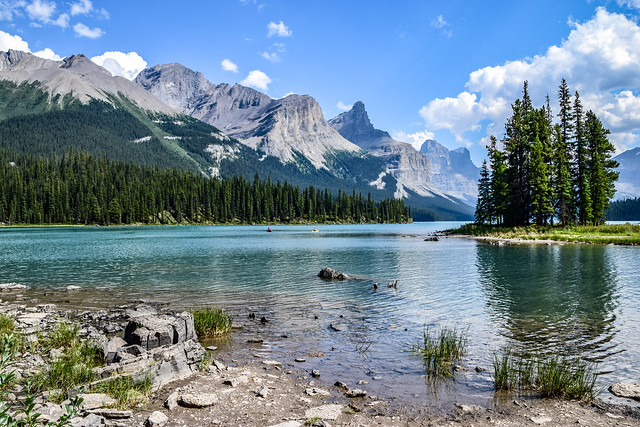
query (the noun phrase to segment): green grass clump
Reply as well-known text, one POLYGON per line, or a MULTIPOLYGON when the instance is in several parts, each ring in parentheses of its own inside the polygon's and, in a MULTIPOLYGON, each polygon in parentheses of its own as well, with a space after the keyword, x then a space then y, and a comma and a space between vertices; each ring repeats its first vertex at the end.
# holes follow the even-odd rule
POLYGON ((507 390, 530 391, 545 397, 576 399, 592 401, 596 394, 595 382, 597 378, 596 367, 594 363, 557 356, 543 357, 535 357, 530 355, 516 356, 511 349, 507 349, 501 356, 495 355, 493 364, 494 372, 494 385, 497 390, 507 390))
POLYGON ((232 317, 223 309, 211 307, 204 307, 191 310, 191 312, 194 318, 194 325, 196 333, 198 337, 208 337, 222 335, 229 332, 231 329, 233 321, 232 317))
POLYGON ((429 327, 426 327, 423 332, 423 343, 413 350, 423 358, 427 373, 433 375, 447 377, 453 376, 453 369, 456 362, 460 361, 466 352, 467 338, 466 331, 460 332, 455 328, 442 327, 438 332, 432 333, 429 327))
POLYGON ((137 381, 130 377, 119 377, 112 380, 101 383, 94 387, 93 391, 107 394, 116 400, 116 407, 119 409, 127 409, 144 404, 148 399, 152 391, 152 379, 150 375, 146 375, 142 380, 137 381))
POLYGON ((93 342, 81 339, 78 334, 79 326, 62 322, 47 335, 42 335, 39 339, 43 352, 57 351, 47 367, 41 372, 32 378, 31 385, 34 390, 61 390, 56 397, 57 401, 67 399, 69 390, 95 380, 92 369, 104 364, 104 356, 101 348, 93 342))
POLYGON ((8 316, 4 314, 0 314, 0 335, 9 334, 10 334, 14 331, 15 327, 13 320, 8 316))

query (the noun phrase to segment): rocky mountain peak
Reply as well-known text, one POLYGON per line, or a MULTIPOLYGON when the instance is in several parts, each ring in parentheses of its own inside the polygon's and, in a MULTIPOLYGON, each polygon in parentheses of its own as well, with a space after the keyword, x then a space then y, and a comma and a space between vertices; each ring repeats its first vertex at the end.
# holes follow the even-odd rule
POLYGON ((369 118, 363 102, 358 100, 349 111, 342 113, 329 121, 329 124, 344 137, 349 140, 362 147, 368 146, 382 138, 391 138, 388 133, 374 128, 369 118))

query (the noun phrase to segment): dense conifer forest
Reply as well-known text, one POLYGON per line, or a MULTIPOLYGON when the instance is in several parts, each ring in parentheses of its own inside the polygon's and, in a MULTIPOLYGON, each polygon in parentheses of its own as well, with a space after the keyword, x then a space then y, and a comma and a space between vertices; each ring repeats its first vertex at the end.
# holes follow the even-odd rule
POLYGON ((618 200, 610 203, 609 209, 607 210, 606 219, 610 221, 640 221, 640 198, 630 198, 623 200, 618 200))
POLYGON ((69 150, 65 155, 46 158, 0 149, 0 224, 136 224, 207 223, 297 223, 302 222, 377 223, 410 221, 410 212, 402 200, 390 199, 375 202, 371 196, 341 191, 336 195, 325 189, 309 187, 303 189, 286 183, 259 180, 257 173, 252 182, 242 177, 210 179, 194 172, 129 164, 91 155, 78 150, 69 150))
POLYGON ((477 223, 517 226, 530 224, 543 225, 552 224, 556 221, 561 224, 597 225, 604 222, 607 209, 615 191, 614 184, 619 175, 615 170, 619 163, 611 159, 615 150, 607 136, 609 132, 592 111, 584 112, 578 91, 572 96, 566 82, 563 78, 558 93, 559 105, 558 122, 554 124, 549 98, 544 106, 537 108, 533 107, 528 91, 528 83, 524 83, 523 96, 512 104, 512 116, 507 120, 504 137, 499 141, 493 135, 488 149, 489 164, 483 163, 478 188, 479 195, 476 211, 477 223))

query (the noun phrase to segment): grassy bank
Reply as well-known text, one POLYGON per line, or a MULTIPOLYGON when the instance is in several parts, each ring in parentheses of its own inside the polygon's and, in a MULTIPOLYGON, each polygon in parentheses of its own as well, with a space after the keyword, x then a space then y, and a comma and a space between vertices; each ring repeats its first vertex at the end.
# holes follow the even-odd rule
POLYGON ((462 235, 503 239, 538 240, 548 240, 562 242, 597 244, 640 245, 640 225, 630 224, 625 224, 590 226, 544 226, 508 227, 473 224, 467 224, 455 230, 449 230, 450 235, 462 235))

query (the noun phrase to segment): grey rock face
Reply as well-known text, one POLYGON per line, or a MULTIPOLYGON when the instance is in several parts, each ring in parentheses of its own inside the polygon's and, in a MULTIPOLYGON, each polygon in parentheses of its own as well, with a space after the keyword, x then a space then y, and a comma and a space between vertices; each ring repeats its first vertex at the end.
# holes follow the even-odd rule
POLYGON ((119 98, 123 96, 134 102, 142 109, 169 114, 177 114, 177 111, 167 105, 143 89, 138 85, 122 77, 114 77, 105 69, 94 63, 82 54, 72 56, 59 61, 54 61, 37 57, 27 52, 11 50, 5 52, 0 52, 0 80, 7 80, 16 83, 27 83, 39 82, 45 90, 54 95, 70 95, 84 103, 88 103, 92 99, 101 100, 112 104, 112 97, 119 98))
POLYGON ((189 313, 185 312, 174 316, 163 315, 149 316, 138 316, 131 319, 125 330, 124 340, 131 345, 138 345, 147 351, 161 346, 181 343, 191 339, 195 338, 195 331, 193 323, 193 316, 189 313))
POLYGON ((418 194, 423 196, 444 195, 432 181, 432 174, 430 162, 427 156, 417 151, 409 144, 395 140, 387 132, 373 128, 363 103, 359 101, 355 103, 350 111, 343 113, 329 121, 330 125, 349 141, 353 142, 375 156, 382 158, 387 165, 388 172, 398 180, 398 187, 395 193, 395 197, 403 197, 407 195, 405 188, 414 191, 418 194))
POLYGON ((477 199, 477 182, 479 178, 479 169, 471 160, 469 151, 463 147, 451 151, 434 140, 426 140, 422 145, 420 151, 428 157, 431 163, 432 169, 432 179, 434 184, 442 191, 446 193, 465 200, 473 205, 477 199))
POLYGON ((640 148, 635 148, 628 150, 613 158, 613 159, 619 162, 619 166, 617 170, 619 173, 619 178, 615 185, 616 185, 616 190, 615 199, 622 199, 640 197, 640 148))
POLYGON ((171 106, 182 112, 213 125, 228 135, 238 139, 245 144, 266 154, 277 157, 284 163, 296 161, 296 153, 300 153, 319 169, 327 168, 326 158, 340 152, 361 153, 360 148, 345 139, 332 129, 325 120, 319 105, 311 96, 290 95, 281 99, 274 99, 253 89, 237 84, 233 86, 226 84, 215 85, 205 79, 202 74, 189 69, 179 64, 156 65, 142 71, 137 77, 135 81, 147 90, 171 106))

